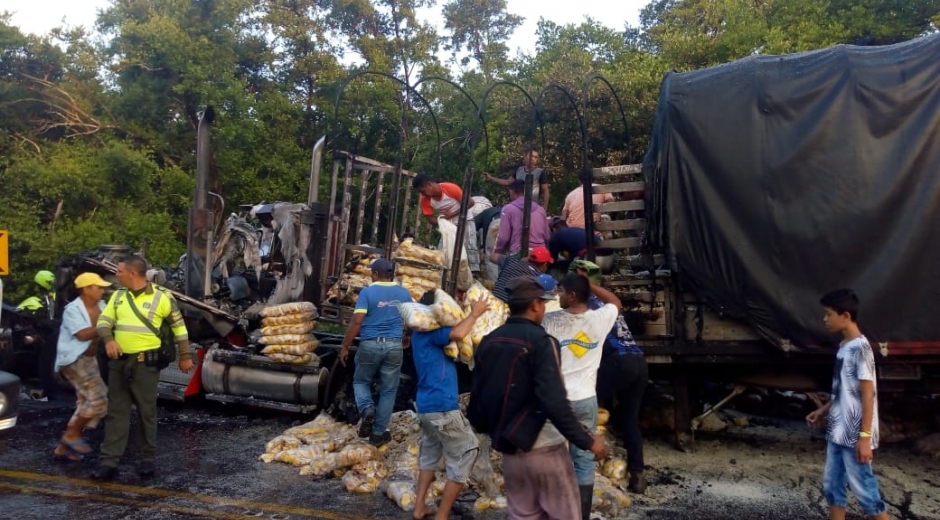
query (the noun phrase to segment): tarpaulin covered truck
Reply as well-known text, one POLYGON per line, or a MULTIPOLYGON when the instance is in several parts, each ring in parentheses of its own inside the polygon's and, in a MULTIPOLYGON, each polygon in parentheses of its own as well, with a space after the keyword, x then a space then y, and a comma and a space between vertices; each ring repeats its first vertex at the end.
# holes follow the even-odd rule
MULTIPOLYGON (((824 292, 841 287, 854 288, 862 302, 860 325, 875 347, 883 393, 902 382, 936 388, 940 382, 940 278, 935 273, 940 257, 940 39, 940 35, 934 35, 887 47, 842 46, 785 56, 756 56, 699 71, 669 74, 663 79, 651 145, 643 163, 645 239, 637 241, 629 273, 648 296, 636 309, 649 311, 638 335, 650 362, 671 365, 680 391, 690 375, 767 382, 800 390, 812 375, 824 388, 836 340, 824 331, 819 299, 824 292)), ((678 391, 677 428, 688 425, 688 409, 678 391)))

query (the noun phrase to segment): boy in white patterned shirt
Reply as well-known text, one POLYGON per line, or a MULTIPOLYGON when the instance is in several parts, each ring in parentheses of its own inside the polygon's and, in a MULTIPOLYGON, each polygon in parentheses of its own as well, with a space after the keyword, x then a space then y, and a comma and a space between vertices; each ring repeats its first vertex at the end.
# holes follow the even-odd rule
POLYGON ((829 519, 844 520, 846 516, 847 488, 851 488, 865 515, 878 520, 888 520, 888 516, 872 468, 873 451, 878 445, 878 422, 875 363, 870 343, 860 331, 857 321, 859 299, 851 289, 840 289, 826 294, 820 301, 824 309, 824 323, 828 331, 842 334, 833 375, 832 393, 830 402, 807 416, 806 420, 811 427, 822 427, 824 417, 828 417, 827 432, 827 456, 823 479, 823 491, 829 507, 829 519))

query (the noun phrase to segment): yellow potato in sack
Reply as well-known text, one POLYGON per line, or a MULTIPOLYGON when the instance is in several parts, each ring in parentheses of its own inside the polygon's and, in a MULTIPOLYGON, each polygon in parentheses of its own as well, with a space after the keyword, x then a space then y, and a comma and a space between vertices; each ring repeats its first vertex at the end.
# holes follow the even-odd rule
POLYGON ((467 336, 458 341, 457 345, 459 349, 459 360, 467 365, 471 365, 473 361, 474 351, 474 346, 471 337, 467 336))
POLYGON ((458 359, 460 352, 459 348, 456 342, 453 341, 444 347, 443 351, 446 356, 454 360, 458 359))

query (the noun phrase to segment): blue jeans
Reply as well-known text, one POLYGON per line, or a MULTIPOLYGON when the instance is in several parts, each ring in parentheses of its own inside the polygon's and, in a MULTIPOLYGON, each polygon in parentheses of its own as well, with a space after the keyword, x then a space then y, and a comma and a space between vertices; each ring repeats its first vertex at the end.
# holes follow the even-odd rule
MULTIPOLYGON (((579 449, 573 444, 569 442, 569 451, 573 464, 576 478, 579 486, 594 485, 595 465, 593 452, 579 449)), ((571 402, 572 407, 579 421, 593 433, 597 426, 598 407, 596 396, 589 398, 571 402)))
POLYGON ((828 442, 826 463, 823 478, 823 491, 828 505, 845 508, 847 504, 847 488, 851 488, 865 515, 874 516, 885 512, 886 508, 880 494, 878 484, 873 472, 871 463, 865 464, 859 464, 856 457, 855 449, 843 446, 832 442, 828 442))
POLYGON ((375 408, 375 421, 373 427, 373 435, 381 435, 386 431, 392 414, 400 378, 403 355, 401 338, 375 338, 360 341, 355 357, 356 367, 353 382, 354 393, 358 410, 362 415, 371 408, 375 408), (374 404, 372 393, 372 383, 378 379, 378 406, 374 404))

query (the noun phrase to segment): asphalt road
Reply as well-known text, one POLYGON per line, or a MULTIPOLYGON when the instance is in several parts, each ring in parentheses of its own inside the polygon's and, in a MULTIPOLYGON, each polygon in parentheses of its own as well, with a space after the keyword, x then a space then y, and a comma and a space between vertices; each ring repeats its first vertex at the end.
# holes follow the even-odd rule
MULTIPOLYGON (((83 520, 108 519, 191 519, 196 518, 241 519, 247 518, 348 520, 402 518, 404 514, 382 495, 354 495, 347 493, 339 481, 316 481, 298 475, 297 469, 281 464, 265 464, 258 459, 266 442, 294 423, 299 418, 209 405, 183 406, 161 404, 159 422, 157 472, 153 479, 141 480, 135 472, 132 443, 122 463, 118 479, 110 483, 101 483, 88 479, 97 462, 95 455, 82 462, 53 462, 51 455, 72 411, 69 402, 59 406, 42 403, 27 403, 21 413, 18 427, 0 437, 0 519, 21 520, 44 520, 56 518, 83 520)), ((93 447, 97 448, 103 437, 103 427, 89 435, 93 447)))
MULTIPOLYGON (((243 519, 247 518, 356 520, 411 518, 381 494, 355 495, 347 492, 338 480, 316 481, 298 474, 297 468, 258 460, 266 442, 287 428, 310 419, 206 403, 160 404, 157 473, 153 479, 141 480, 136 473, 131 445, 116 482, 100 483, 87 478, 97 462, 95 456, 78 463, 55 463, 50 456, 72 411, 72 403, 50 404, 25 402, 17 428, 0 435, 0 520, 93 519, 243 519)), ((628 520, 658 519, 705 520, 756 518, 763 520, 823 519, 828 515, 819 488, 824 454, 824 442, 797 421, 762 420, 760 424, 700 438, 694 453, 677 452, 665 436, 646 439, 646 459, 651 486, 645 496, 632 496, 633 502, 621 518, 628 520)), ((936 480, 938 463, 918 455, 903 446, 885 446, 878 455, 878 473, 892 518, 916 520, 940 520, 940 484, 936 480)), ((103 436, 103 427, 90 434, 91 444, 96 450, 103 436)), ((476 516, 477 520, 505 518, 504 512, 476 516)), ((853 503, 849 519, 863 518, 853 503)))

